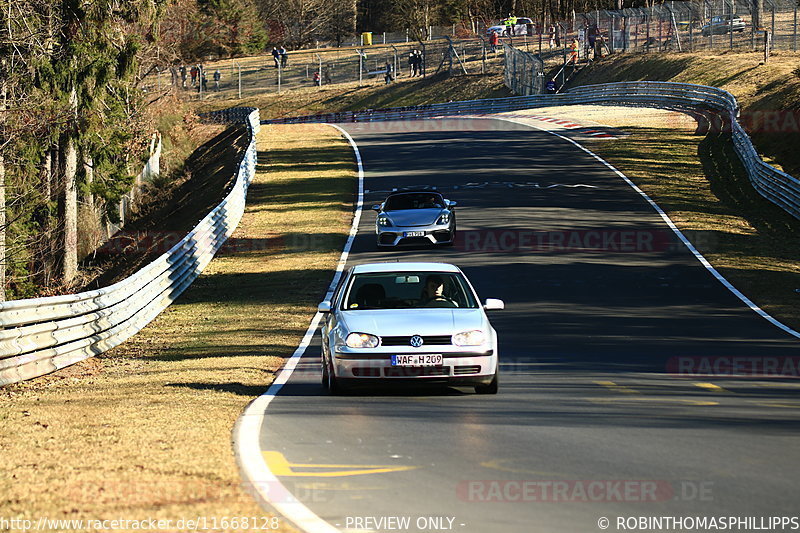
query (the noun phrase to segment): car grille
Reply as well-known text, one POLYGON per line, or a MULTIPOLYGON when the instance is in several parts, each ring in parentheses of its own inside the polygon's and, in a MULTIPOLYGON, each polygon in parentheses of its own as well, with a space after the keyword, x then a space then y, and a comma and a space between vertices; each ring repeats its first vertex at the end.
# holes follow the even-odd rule
MULTIPOLYGON (((423 336, 423 346, 442 346, 451 344, 452 337, 449 335, 435 335, 433 336, 423 336)), ((386 336, 381 338, 381 346, 411 346, 410 342, 411 336, 386 336)))
POLYGON ((474 374, 478 373, 482 370, 480 365, 473 365, 471 366, 455 366, 453 369, 453 375, 474 374))
POLYGON ((448 367, 440 366, 426 366, 422 367, 384 367, 384 377, 408 377, 431 376, 448 376, 448 367))

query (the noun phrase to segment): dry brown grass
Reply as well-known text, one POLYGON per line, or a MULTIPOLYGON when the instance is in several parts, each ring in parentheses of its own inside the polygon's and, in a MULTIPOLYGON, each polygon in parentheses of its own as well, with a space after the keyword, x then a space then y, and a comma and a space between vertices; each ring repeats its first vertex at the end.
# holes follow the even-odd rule
POLYGON ((259 172, 250 190, 246 214, 231 240, 235 247, 214 259, 205 272, 179 300, 130 341, 104 355, 46 377, 1 389, 0 478, 0 516, 25 518, 120 519, 267 516, 242 489, 230 442, 233 424, 246 405, 267 388, 284 359, 293 353, 329 281, 350 224, 354 186, 352 151, 333 128, 312 125, 296 127, 266 127, 259 133, 259 172))

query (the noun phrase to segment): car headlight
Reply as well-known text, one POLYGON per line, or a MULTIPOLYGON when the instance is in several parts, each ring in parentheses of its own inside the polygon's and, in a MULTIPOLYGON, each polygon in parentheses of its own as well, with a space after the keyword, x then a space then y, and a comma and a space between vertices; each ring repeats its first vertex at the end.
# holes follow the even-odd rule
POLYGON ((391 221, 388 216, 382 214, 377 217, 377 224, 380 226, 384 227, 388 227, 393 225, 391 221))
POLYGON ((477 346, 482 344, 486 341, 486 336, 482 330, 470 330, 453 335, 453 344, 460 346, 477 346))
POLYGON ((442 225, 446 225, 450 223, 451 216, 450 213, 442 213, 438 219, 436 224, 442 225))
POLYGON ((379 340, 377 336, 363 333, 350 333, 346 338, 345 342, 348 347, 353 348, 374 348, 378 346, 379 340))

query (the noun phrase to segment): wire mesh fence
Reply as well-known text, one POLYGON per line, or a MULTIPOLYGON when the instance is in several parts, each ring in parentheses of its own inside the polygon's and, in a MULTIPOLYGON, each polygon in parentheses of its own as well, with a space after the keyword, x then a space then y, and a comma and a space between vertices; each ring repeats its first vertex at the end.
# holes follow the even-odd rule
POLYGON ((478 74, 486 71, 487 61, 495 58, 496 54, 487 54, 488 45, 482 38, 454 40, 447 36, 439 39, 347 48, 332 48, 308 51, 304 50, 288 52, 284 62, 269 55, 232 60, 215 61, 200 65, 176 65, 159 69, 145 79, 143 85, 146 91, 158 93, 175 88, 194 98, 219 98, 223 99, 242 98, 268 93, 275 93, 302 87, 321 87, 336 84, 358 82, 363 84, 390 83, 399 79, 422 77, 443 72, 453 75, 478 74))
POLYGON ((544 65, 542 60, 538 56, 504 44, 504 84, 516 95, 525 96, 539 94, 543 92, 544 65))
POLYGON ((760 17, 752 0, 693 0, 689 1, 672 1, 646 8, 629 8, 618 10, 598 10, 576 14, 570 19, 547 24, 537 21, 525 36, 517 36, 516 41, 523 41, 527 50, 533 48, 539 54, 542 50, 569 46, 573 40, 578 40, 581 50, 591 51, 598 44, 607 52, 692 51, 729 49, 743 51, 765 50, 765 32, 769 32, 771 49, 797 51, 799 42, 798 5, 795 0, 764 0, 760 17))

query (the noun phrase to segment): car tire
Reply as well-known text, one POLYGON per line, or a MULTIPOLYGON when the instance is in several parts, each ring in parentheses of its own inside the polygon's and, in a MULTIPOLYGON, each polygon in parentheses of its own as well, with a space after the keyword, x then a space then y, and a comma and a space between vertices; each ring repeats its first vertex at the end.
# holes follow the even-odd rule
POLYGON ((330 395, 339 395, 343 392, 343 388, 340 382, 336 377, 333 369, 332 360, 327 365, 326 378, 326 388, 330 395))
POLYGON ((329 384, 328 382, 329 378, 328 373, 328 365, 324 354, 324 350, 323 348, 321 358, 321 383, 323 388, 327 389, 329 384))
POLYGON ((499 386, 498 371, 496 371, 491 382, 486 385, 479 385, 475 386, 475 392, 478 394, 497 394, 499 386))

